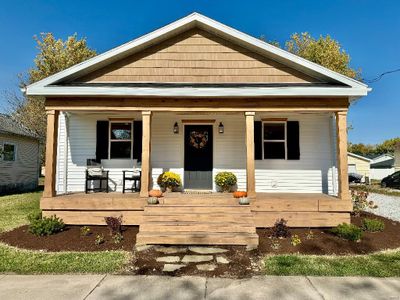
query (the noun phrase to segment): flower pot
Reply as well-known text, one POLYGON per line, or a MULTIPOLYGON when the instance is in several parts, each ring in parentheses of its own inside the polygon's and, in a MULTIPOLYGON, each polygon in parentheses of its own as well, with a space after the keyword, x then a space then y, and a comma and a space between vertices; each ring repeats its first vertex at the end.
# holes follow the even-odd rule
POLYGON ((167 193, 171 193, 173 190, 173 188, 171 187, 166 187, 166 191, 167 193))
POLYGON ((249 205, 250 203, 250 202, 249 198, 245 197, 241 197, 240 199, 239 197, 239 204, 242 205, 249 205))
POLYGON ((158 198, 156 197, 149 197, 147 200, 147 202, 149 205, 153 205, 158 204, 158 198))

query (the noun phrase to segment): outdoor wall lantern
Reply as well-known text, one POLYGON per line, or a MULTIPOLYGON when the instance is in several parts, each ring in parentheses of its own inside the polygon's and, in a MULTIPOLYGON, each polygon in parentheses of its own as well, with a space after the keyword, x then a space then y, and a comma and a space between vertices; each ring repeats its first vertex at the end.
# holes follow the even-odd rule
POLYGON ((177 122, 175 122, 173 129, 173 133, 176 134, 180 133, 179 132, 179 127, 177 122))
POLYGON ((225 133, 224 132, 224 124, 223 126, 222 122, 220 122, 218 128, 218 132, 221 134, 225 133))

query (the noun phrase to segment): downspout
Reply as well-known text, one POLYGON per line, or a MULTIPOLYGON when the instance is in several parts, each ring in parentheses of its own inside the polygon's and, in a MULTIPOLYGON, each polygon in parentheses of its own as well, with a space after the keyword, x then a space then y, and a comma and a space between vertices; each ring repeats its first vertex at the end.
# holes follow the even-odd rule
POLYGON ((333 139, 334 131, 334 129, 337 135, 336 130, 334 125, 336 121, 335 119, 335 115, 336 114, 332 113, 330 119, 330 126, 329 130, 330 134, 331 154, 331 158, 332 178, 332 189, 333 195, 337 195, 337 176, 336 157, 337 149, 336 144, 336 140, 333 139))
POLYGON ((69 119, 69 113, 65 112, 63 112, 65 128, 64 143, 64 159, 63 157, 64 168, 63 173, 64 171, 63 182, 63 188, 64 194, 67 194, 67 189, 68 183, 67 179, 68 173, 68 148, 69 134, 68 136, 69 130, 69 125, 68 127, 69 119))

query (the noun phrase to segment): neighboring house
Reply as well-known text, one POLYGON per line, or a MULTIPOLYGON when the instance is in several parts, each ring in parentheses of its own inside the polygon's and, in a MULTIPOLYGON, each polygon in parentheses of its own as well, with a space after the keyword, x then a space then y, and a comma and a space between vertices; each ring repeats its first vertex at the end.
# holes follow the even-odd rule
POLYGON ((383 154, 379 156, 372 159, 371 162, 370 167, 371 179, 380 180, 389 175, 395 172, 395 160, 393 155, 387 154, 383 154))
POLYGON ((356 173, 362 175, 365 181, 366 177, 370 177, 370 167, 371 159, 349 152, 348 155, 348 172, 351 173, 356 173))
POLYGON ((69 224, 104 224, 103 216, 123 214, 125 224, 140 224, 138 243, 227 243, 240 244, 254 242, 255 228, 271 226, 281 217, 287 219, 290 226, 333 226, 350 220, 351 203, 348 185, 347 144, 347 112, 351 102, 367 94, 369 89, 365 84, 332 71, 199 14, 195 13, 54 75, 28 86, 26 94, 45 96, 48 118, 45 189, 41 204, 45 215, 57 214, 69 224), (247 191, 252 201, 250 207, 239 206, 231 195, 199 194, 189 195, 173 193, 158 205, 145 206, 149 190, 157 187, 157 178, 165 170, 180 174, 185 192, 217 191, 213 178, 220 171, 232 171, 238 178, 237 189, 247 191), (96 159, 109 173, 109 188, 117 193, 84 195, 86 159, 96 159), (141 194, 121 194, 122 171, 141 167, 141 194), (218 232, 219 225, 227 232, 218 232), (218 227, 209 224, 219 221, 218 227), (238 226, 229 226, 230 221, 238 226))
POLYGON ((38 185, 39 169, 40 160, 39 159, 39 142, 38 137, 10 117, 10 116, 0 113, 0 194, 18 191, 23 191, 35 189, 38 185))

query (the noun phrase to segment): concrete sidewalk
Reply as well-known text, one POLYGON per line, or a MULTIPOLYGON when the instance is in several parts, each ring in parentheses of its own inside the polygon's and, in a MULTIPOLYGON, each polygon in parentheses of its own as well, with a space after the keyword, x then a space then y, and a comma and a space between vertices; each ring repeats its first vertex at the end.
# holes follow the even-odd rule
POLYGON ((400 278, 382 278, 348 277, 335 278, 331 277, 256 277, 249 279, 235 279, 188 277, 145 276, 82 275, 0 275, 0 299, 27 299, 31 300, 40 299, 72 300, 77 299, 143 299, 150 300, 161 299, 165 300, 196 299, 296 299, 360 299, 364 300, 371 299, 400 299, 400 278))

